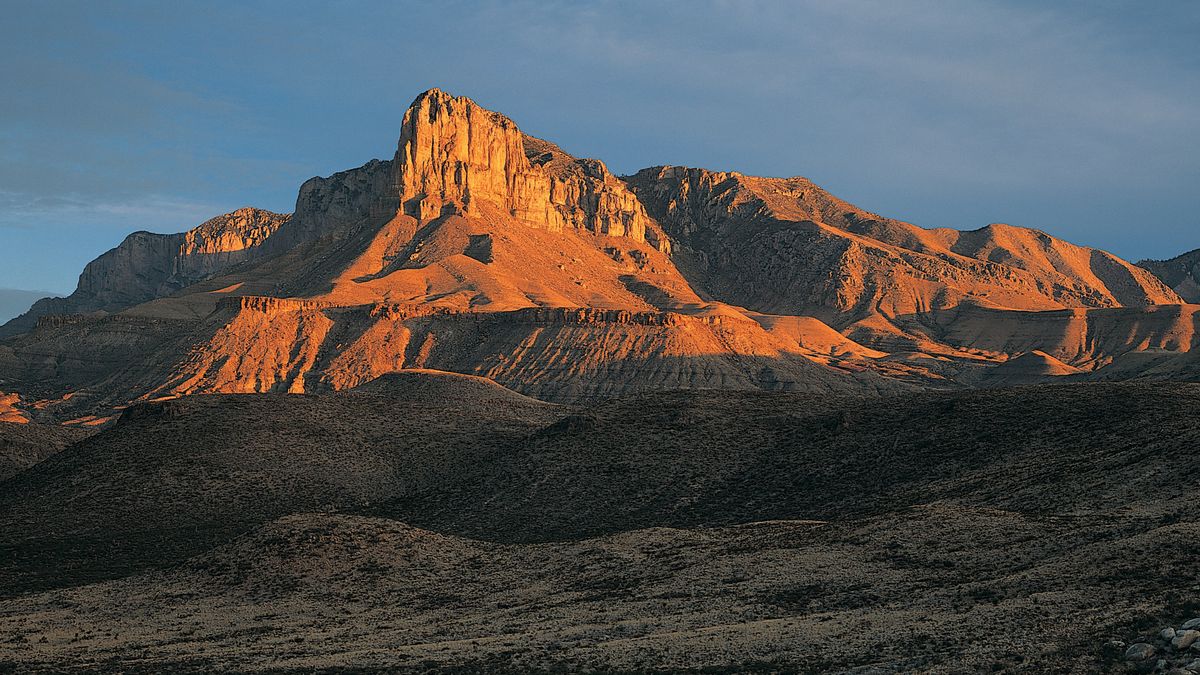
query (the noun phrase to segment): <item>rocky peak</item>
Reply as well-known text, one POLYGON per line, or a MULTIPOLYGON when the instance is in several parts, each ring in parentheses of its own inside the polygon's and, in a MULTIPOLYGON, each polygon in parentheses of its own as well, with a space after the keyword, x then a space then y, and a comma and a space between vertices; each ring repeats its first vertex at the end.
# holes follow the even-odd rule
POLYGON ((289 219, 289 215, 246 207, 211 219, 185 232, 170 234, 162 234, 140 231, 130 234, 117 246, 87 264, 80 275, 76 290, 67 298, 46 298, 35 303, 28 312, 0 327, 0 336, 16 334, 32 329, 39 317, 48 315, 119 311, 131 306, 168 295, 191 284, 214 276, 237 264, 267 256, 265 244, 289 219))
POLYGON ((180 254, 231 252, 259 246, 280 227, 290 216, 251 207, 244 207, 234 211, 211 219, 184 233, 180 254))
POLYGON ((432 89, 418 96, 405 114, 393 168, 402 212, 423 222, 450 214, 516 221, 553 232, 570 228, 602 235, 623 236, 649 242, 666 251, 667 239, 647 215, 635 195, 598 160, 576 159, 550 143, 524 135, 510 118, 482 107, 470 99, 432 89))
POLYGON ((502 115, 483 109, 468 98, 454 97, 435 88, 417 97, 405 114, 395 161, 402 210, 420 220, 435 218, 445 213, 478 214, 485 203, 507 211, 513 207, 513 179, 531 168, 525 156, 522 135, 513 122, 502 115))

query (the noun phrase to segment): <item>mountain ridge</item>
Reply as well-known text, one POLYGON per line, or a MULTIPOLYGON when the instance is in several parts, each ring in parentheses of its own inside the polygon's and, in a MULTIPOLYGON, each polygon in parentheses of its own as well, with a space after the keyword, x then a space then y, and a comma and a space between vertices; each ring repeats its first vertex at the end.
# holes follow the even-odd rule
POLYGON ((1187 371, 1195 341, 1195 313, 1182 311, 1170 324, 1156 308, 1183 303, 1158 277, 1109 253, 1068 243, 1036 230, 997 224, 971 231, 928 229, 866 211, 832 195, 805 178, 767 178, 663 165, 618 178, 599 160, 577 158, 469 99, 433 89, 419 95, 404 114, 395 156, 302 184, 292 215, 243 208, 177 235, 137 234, 87 267, 72 297, 41 303, 0 329, 0 389, 18 391, 45 420, 108 414, 133 400, 190 393, 308 391, 350 388, 396 369, 431 368, 487 377, 530 395, 569 402, 651 389, 696 387, 841 391, 976 386, 986 370, 1035 349, 1087 378, 1121 356, 1153 346, 1176 353, 1187 371), (1076 347, 1073 336, 1096 325, 1112 336, 1099 351, 1076 347), (989 334, 1012 319, 1026 334, 996 341, 989 334))
POLYGON ((1153 273, 1169 286, 1186 301, 1190 303, 1200 302, 1200 249, 1196 249, 1167 260, 1141 260, 1137 264, 1153 273))

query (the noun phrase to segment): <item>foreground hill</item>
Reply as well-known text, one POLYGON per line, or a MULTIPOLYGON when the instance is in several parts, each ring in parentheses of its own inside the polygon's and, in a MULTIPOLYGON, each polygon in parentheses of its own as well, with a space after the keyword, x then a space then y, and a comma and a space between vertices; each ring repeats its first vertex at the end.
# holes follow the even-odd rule
POLYGON ((1062 362, 1065 367, 1022 380, 1139 378, 1124 356, 1159 349, 1179 356, 1154 376, 1191 378, 1190 354, 1198 344, 1195 311, 1153 274, 1105 252, 1064 242, 1039 231, 999 224, 972 231, 923 228, 851 206, 804 178, 767 178, 666 166, 618 178, 599 160, 576 158, 552 143, 523 133, 510 118, 436 89, 421 94, 404 113, 394 155, 302 185, 292 215, 243 208, 172 236, 139 232, 86 267, 72 296, 42 301, 0 329, 0 386, 29 402, 25 414, 38 421, 106 420, 132 401, 196 393, 319 392, 349 389, 401 368, 437 369, 487 377, 525 394, 565 404, 681 387, 854 394, 969 387, 989 381, 988 371, 1034 350, 1062 362))
POLYGON ((94 432, 85 428, 74 428, 57 425, 31 424, 0 419, 0 482, 7 479, 61 451, 72 444, 84 438, 94 432))
POLYGON ((707 391, 647 394, 582 408, 536 402, 482 380, 440 373, 406 373, 347 393, 300 396, 199 396, 135 406, 115 425, 0 484, 0 630, 0 662, 11 668, 331 668, 425 670, 643 669, 647 667, 846 671, 866 667, 953 672, 1001 669, 1097 671, 1117 667, 1120 655, 1104 645, 1195 614, 1200 523, 1191 507, 1200 489, 1185 452, 1200 440, 1200 384, 1090 384, 878 397, 707 391))

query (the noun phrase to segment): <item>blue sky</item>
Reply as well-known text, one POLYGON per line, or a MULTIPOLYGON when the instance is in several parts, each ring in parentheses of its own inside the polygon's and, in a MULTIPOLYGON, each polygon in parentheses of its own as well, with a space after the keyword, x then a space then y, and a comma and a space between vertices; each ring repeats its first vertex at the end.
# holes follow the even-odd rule
POLYGON ((180 231, 245 204, 289 212, 302 181, 393 155, 403 110, 418 93, 434 85, 508 114, 526 131, 555 141, 574 154, 601 158, 619 174, 658 164, 679 164, 765 175, 804 175, 864 208, 924 225, 973 229, 994 221, 1037 227, 1078 243, 1101 246, 1128 258, 1169 257, 1200 244, 1200 2, 1027 2, 856 0, 837 2, 338 2, 43 2, 2 0, 0 34, 0 286, 69 292, 84 264, 135 230, 180 231))

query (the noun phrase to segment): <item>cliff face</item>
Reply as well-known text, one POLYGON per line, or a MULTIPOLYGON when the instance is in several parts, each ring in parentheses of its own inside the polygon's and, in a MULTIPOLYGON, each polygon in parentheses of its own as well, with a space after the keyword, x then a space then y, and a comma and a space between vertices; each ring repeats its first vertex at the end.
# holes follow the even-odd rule
POLYGON ((244 208, 209 220, 183 233, 166 235, 138 232, 129 236, 118 246, 87 265, 81 275, 77 290, 66 299, 81 308, 110 311, 167 295, 179 289, 212 276, 235 264, 252 259, 259 253, 259 247, 287 220, 288 216, 258 209, 244 208))
POLYGON ((420 95, 405 114, 398 149, 393 163, 402 212, 424 222, 450 213, 473 217, 492 216, 555 232, 570 228, 646 241, 665 251, 668 244, 637 199, 622 182, 610 174, 601 161, 574 159, 551 144, 524 135, 508 117, 485 109, 466 98, 455 97, 435 89, 420 95))
POLYGON ((293 215, 280 229, 278 236, 272 238, 267 248, 271 254, 284 252, 304 243, 328 237, 333 239, 346 238, 355 227, 377 227, 395 215, 399 204, 395 190, 392 163, 388 161, 372 160, 360 167, 336 173, 328 177, 314 177, 302 184, 299 190, 293 215))
POLYGON ((244 208, 211 219, 192 229, 179 234, 132 233, 120 244, 88 264, 81 273, 77 288, 69 297, 40 299, 27 313, 0 327, 0 337, 30 330, 41 316, 52 314, 73 314, 116 311, 169 294, 220 273, 237 264, 255 259, 264 254, 263 245, 290 216, 252 208, 244 208))

